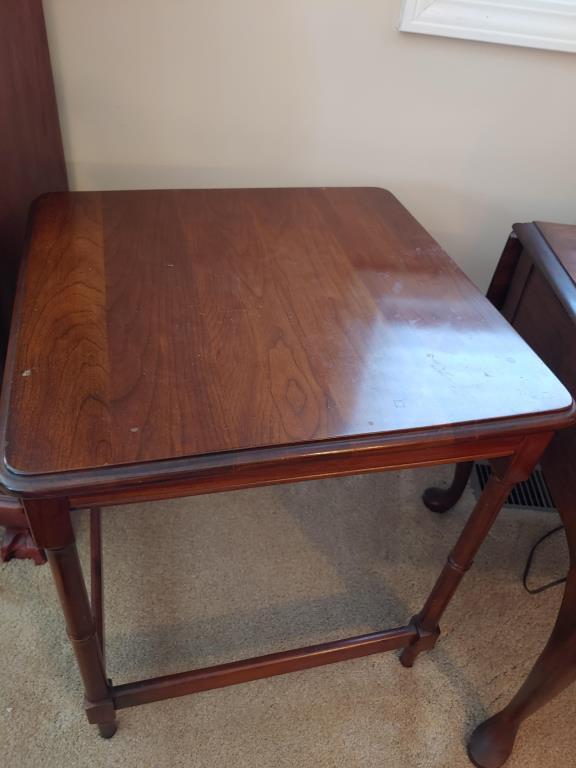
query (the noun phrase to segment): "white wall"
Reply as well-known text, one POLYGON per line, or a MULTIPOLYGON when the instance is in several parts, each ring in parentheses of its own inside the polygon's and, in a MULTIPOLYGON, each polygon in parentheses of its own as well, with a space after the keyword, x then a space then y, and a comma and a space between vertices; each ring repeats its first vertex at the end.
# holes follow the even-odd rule
POLYGON ((44 0, 71 183, 76 189, 203 186, 338 185, 376 185, 391 188, 480 286, 484 289, 513 221, 539 219, 576 223, 576 55, 402 34, 397 31, 401 0, 53 0, 44 0))

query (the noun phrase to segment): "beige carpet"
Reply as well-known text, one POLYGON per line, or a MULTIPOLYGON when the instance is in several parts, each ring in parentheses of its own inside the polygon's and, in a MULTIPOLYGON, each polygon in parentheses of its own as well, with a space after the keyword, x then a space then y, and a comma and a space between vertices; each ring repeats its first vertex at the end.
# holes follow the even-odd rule
MULTIPOLYGON (((120 766, 124 768, 171 766, 254 768, 467 767, 464 742, 474 725, 506 702, 527 672, 547 636, 560 599, 560 589, 531 598, 519 582, 530 544, 558 520, 549 513, 504 511, 444 618, 442 639, 434 651, 422 656, 412 670, 402 669, 394 652, 120 712, 120 728, 112 741, 102 741, 83 719, 79 680, 57 606, 48 568, 13 562, 0 568, 0 764, 5 767, 120 766)), ((469 491, 454 512, 438 517, 424 509, 418 498, 430 480, 446 481, 449 470, 443 468, 315 482, 108 510, 104 513, 109 674, 116 683, 359 633, 403 623, 419 608, 474 501, 469 491)), ((572 765, 576 747, 576 692, 574 688, 531 719, 521 734, 510 768, 572 765)), ((565 568, 564 544, 559 537, 544 546, 534 578, 546 582, 565 568)), ((82 553, 86 557, 86 515, 78 516, 78 535, 82 553)))

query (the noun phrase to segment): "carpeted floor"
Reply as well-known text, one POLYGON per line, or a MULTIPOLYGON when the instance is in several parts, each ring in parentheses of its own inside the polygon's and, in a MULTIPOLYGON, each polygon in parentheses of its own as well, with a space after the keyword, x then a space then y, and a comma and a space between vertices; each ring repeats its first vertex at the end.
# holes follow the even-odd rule
MULTIPOLYGON (((444 619, 442 638, 434 651, 421 656, 413 670, 402 669, 394 652, 120 712, 119 731, 109 743, 84 722, 80 683, 59 613, 48 567, 16 562, 0 568, 0 764, 4 766, 156 768, 160 767, 301 768, 465 768, 465 738, 477 722, 504 704, 526 674, 547 637, 561 596, 561 589, 531 597, 521 589, 521 573, 531 544, 558 521, 554 514, 504 510, 444 619)), ((447 481, 448 468, 320 481, 104 511, 108 672, 116 683, 403 624, 421 605, 474 501, 470 491, 450 514, 437 517, 423 508, 419 495, 430 481, 447 481)), ((510 768, 567 766, 576 752, 576 689, 572 689, 532 718, 521 734, 510 768)), ((561 537, 546 542, 533 578, 544 582, 562 573, 566 560, 561 537)), ((78 515, 78 539, 86 561, 87 517, 78 515)))

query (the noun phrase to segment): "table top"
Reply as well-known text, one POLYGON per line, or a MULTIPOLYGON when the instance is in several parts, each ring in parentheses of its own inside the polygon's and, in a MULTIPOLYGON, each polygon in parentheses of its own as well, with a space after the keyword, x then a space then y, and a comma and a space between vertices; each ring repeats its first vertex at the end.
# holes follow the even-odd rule
POLYGON ((52 194, 37 200, 31 220, 29 242, 20 281, 3 394, 3 477, 89 471, 285 445, 319 446, 364 436, 381 437, 467 424, 492 424, 496 433, 505 418, 571 411, 573 398, 430 236, 390 193, 379 189, 303 189, 148 191, 52 194))

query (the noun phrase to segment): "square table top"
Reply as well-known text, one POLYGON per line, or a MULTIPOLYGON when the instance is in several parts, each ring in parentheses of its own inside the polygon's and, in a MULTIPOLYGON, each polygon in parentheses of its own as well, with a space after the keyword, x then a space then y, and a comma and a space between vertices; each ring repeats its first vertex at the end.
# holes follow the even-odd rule
POLYGON ((286 445, 318 445, 365 436, 379 436, 477 423, 497 424, 516 417, 570 411, 573 398, 409 212, 387 191, 371 188, 300 189, 139 191, 50 194, 36 201, 31 218, 28 247, 20 279, 4 387, 3 476, 65 473, 286 445))

